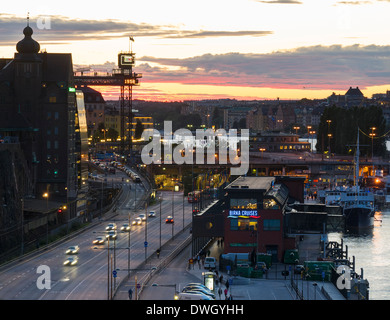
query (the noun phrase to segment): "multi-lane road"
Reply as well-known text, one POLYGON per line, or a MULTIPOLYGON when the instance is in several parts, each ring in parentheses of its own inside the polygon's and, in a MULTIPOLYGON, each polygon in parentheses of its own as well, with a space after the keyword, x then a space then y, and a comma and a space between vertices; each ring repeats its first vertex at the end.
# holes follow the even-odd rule
MULTIPOLYGON (((172 233, 176 234, 191 222, 191 206, 187 201, 183 201, 183 192, 160 192, 161 200, 148 208, 144 208, 134 205, 134 198, 141 199, 145 192, 143 185, 123 180, 123 191, 116 204, 116 210, 107 212, 102 219, 96 221, 86 229, 71 238, 48 247, 44 250, 2 267, 0 271, 0 300, 105 300, 108 296, 108 286, 109 272, 114 269, 118 270, 115 280, 118 285, 127 274, 128 268, 135 269, 144 261, 145 257, 152 254, 162 245, 172 237, 172 233), (116 223, 118 229, 116 241, 111 240, 108 248, 108 243, 98 246, 91 242, 97 237, 106 235, 105 227, 111 222, 116 223), (137 226, 132 226, 131 232, 120 232, 121 224, 131 221, 141 213, 148 213, 152 210, 156 212, 156 217, 148 217, 147 221, 137 226), (64 261, 68 256, 64 252, 71 245, 78 245, 80 249, 76 255, 79 262, 73 266, 63 266, 64 261), (165 223, 165 218, 173 213, 175 221, 174 225, 165 223)), ((124 173, 116 171, 115 180, 120 181, 124 173)))

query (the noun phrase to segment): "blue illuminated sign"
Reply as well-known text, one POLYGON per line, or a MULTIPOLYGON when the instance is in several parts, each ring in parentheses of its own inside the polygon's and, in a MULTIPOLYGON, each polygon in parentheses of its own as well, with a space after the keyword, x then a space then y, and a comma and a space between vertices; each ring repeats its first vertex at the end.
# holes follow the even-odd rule
POLYGON ((254 217, 259 218, 257 210, 229 210, 229 216, 233 216, 236 217, 241 216, 250 217, 254 217))

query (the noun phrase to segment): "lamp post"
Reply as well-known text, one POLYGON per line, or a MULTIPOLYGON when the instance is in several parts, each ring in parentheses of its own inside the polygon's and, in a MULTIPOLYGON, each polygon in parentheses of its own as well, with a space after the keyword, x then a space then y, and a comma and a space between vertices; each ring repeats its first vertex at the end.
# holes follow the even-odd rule
POLYGON ((312 153, 314 148, 313 140, 314 134, 317 132, 315 131, 310 131, 311 141, 311 145, 312 153))
POLYGON ((46 244, 48 244, 48 218, 49 210, 48 205, 49 193, 47 192, 46 191, 43 195, 44 198, 46 198, 46 210, 47 208, 46 217, 47 222, 46 225, 46 244))
POLYGON ((293 129, 296 130, 296 134, 298 134, 298 130, 301 128, 298 126, 294 126, 293 129))
POLYGON ((329 158, 331 156, 331 152, 330 139, 332 138, 332 134, 328 134, 328 152, 329 158))
POLYGON ((161 221, 162 223, 161 218, 161 206, 162 198, 160 195, 159 199, 160 211, 159 215, 160 223, 160 228, 159 232, 160 230, 159 239, 159 249, 161 249, 161 221))
POLYGON ((263 152, 267 150, 266 149, 262 147, 262 148, 259 149, 260 152, 261 150, 261 159, 263 159, 263 152))
POLYGON ((328 120, 330 119, 326 120, 326 121, 328 125, 328 133, 327 131, 329 139, 328 140, 328 151, 330 154, 330 136, 329 138, 330 130, 330 125, 332 121, 333 120, 328 120))
POLYGON ((24 251, 24 200, 25 199, 21 198, 21 255, 23 255, 24 251))
POLYGON ((374 157, 373 150, 373 142, 374 136, 377 134, 373 132, 375 131, 373 130, 376 130, 376 127, 371 127, 371 129, 370 127, 371 131, 370 135, 372 140, 372 151, 371 149, 372 153, 372 176, 374 176, 375 175, 374 170, 374 164, 373 155, 374 157))
POLYGON ((172 217, 173 221, 172 226, 172 239, 174 239, 174 195, 175 189, 175 185, 173 182, 172 197, 172 217))

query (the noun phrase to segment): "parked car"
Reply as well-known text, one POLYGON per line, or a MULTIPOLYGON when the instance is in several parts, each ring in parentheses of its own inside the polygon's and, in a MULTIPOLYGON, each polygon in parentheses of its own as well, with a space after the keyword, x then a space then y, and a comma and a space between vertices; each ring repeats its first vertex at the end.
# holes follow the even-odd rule
POLYGON ((166 219, 166 223, 174 223, 174 220, 172 216, 168 216, 166 219))
POLYGON ((68 254, 77 254, 79 251, 79 246, 75 245, 77 246, 72 246, 68 247, 68 248, 65 253, 68 254))
POLYGON ((267 270, 267 267, 265 262, 259 261, 256 263, 256 268, 260 270, 262 269, 263 270, 267 270))
POLYGON ((202 289, 209 293, 214 294, 214 292, 204 285, 200 283, 191 283, 187 284, 184 288, 197 288, 202 289))
POLYGON ((294 273, 297 274, 301 274, 301 272, 305 270, 305 267, 302 265, 296 265, 294 269, 294 273))
POLYGON ((204 267, 206 269, 215 269, 216 267, 216 259, 213 257, 207 257, 205 258, 204 267))
POLYGON ((175 299, 180 300, 214 300, 214 299, 207 295, 203 294, 199 292, 182 292, 175 296, 175 299))
POLYGON ((198 287, 187 287, 183 288, 182 292, 186 292, 189 293, 191 292, 196 293, 200 293, 209 296, 210 298, 215 299, 215 295, 213 293, 209 292, 202 288, 198 287))

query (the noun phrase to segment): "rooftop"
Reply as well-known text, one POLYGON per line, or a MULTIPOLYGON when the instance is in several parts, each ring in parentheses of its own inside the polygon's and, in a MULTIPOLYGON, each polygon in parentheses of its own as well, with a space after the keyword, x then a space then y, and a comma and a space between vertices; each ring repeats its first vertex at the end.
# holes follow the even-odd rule
POLYGON ((262 190, 266 191, 270 189, 272 185, 275 181, 275 177, 249 177, 241 176, 234 181, 225 188, 225 190, 246 189, 258 190, 262 190))

